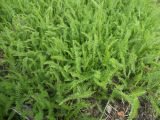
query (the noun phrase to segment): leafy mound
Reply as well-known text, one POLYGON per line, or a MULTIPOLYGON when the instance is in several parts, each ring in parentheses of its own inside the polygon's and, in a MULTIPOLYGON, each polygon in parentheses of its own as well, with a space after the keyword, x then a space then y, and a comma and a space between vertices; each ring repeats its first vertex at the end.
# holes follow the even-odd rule
POLYGON ((47 119, 51 120, 60 119, 91 119, 92 116, 82 111, 91 108, 99 110, 99 115, 94 117, 96 119, 101 116, 104 107, 103 102, 122 98, 131 104, 131 111, 128 119, 132 119, 136 117, 139 106, 139 102, 138 98, 141 96, 151 102, 158 116, 160 112, 159 104, 160 88, 160 41, 158 31, 160 24, 158 10, 151 1, 143 0, 37 0, 1 0, 0 5, 0 69, 0 119, 15 119, 18 115, 22 118, 29 118, 33 117, 37 120, 47 119))

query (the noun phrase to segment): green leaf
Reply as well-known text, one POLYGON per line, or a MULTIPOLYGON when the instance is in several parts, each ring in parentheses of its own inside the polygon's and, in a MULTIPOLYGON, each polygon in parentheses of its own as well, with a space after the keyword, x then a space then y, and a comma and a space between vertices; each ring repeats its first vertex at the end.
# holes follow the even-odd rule
POLYGON ((91 97, 94 92, 88 91, 84 92, 82 93, 84 94, 80 93, 76 93, 69 96, 59 103, 59 105, 61 105, 70 100, 80 99, 85 98, 91 97))

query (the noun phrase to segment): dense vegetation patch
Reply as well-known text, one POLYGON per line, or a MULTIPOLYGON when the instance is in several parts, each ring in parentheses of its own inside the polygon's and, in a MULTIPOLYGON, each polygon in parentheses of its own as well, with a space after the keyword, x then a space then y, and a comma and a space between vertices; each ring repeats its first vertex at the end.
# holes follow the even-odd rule
POLYGON ((77 120, 103 119, 102 115, 107 101, 114 101, 120 99, 126 100, 131 107, 128 119, 131 120, 137 116, 137 112, 140 105, 139 98, 151 103, 156 116, 160 115, 160 39, 158 34, 160 26, 159 12, 155 5, 150 0, 1 0, 0 3, 0 120, 6 119, 10 120, 14 119, 28 119, 43 120, 41 119, 53 120, 57 119, 62 120, 77 120), (95 110, 99 113, 95 116, 85 111, 92 111, 95 110))

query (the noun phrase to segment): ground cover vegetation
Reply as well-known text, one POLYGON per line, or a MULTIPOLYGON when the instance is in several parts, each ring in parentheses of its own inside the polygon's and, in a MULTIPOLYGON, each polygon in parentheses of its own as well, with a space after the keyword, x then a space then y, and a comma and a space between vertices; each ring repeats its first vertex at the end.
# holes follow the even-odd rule
MULTIPOLYGON (((149 0, 0 0, 0 120, 26 120, 79 120, 106 119, 103 112, 106 112, 106 105, 110 100, 113 105, 115 101, 123 100, 130 106, 127 115, 126 119, 131 120, 137 117, 141 102, 148 102, 154 112, 154 116, 158 118, 160 114, 160 26, 160 13, 154 2, 149 0)), ((122 114, 118 113, 119 117, 122 114)))

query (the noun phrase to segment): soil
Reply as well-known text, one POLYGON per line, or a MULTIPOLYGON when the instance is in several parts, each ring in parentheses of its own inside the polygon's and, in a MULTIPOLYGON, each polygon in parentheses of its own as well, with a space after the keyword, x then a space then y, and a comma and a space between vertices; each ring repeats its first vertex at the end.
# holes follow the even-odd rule
POLYGON ((155 113, 155 112, 152 107, 150 102, 146 101, 148 100, 140 99, 140 103, 141 107, 139 109, 138 113, 139 113, 136 119, 134 120, 158 120, 158 118, 156 118, 155 113))
MULTIPOLYGON (((127 120, 131 107, 129 103, 128 103, 123 100, 118 100, 116 101, 108 102, 104 110, 103 116, 102 116, 100 120, 127 120)), ((150 102, 148 102, 148 101, 141 98, 139 99, 140 101, 140 109, 139 107, 137 118, 133 119, 136 120, 160 120, 160 118, 156 118, 155 113, 155 112, 152 107, 150 102)))
POLYGON ((118 100, 116 101, 112 101, 107 103, 105 109, 101 118, 103 120, 127 120, 127 117, 129 113, 130 107, 129 103, 128 103, 123 100, 118 100))

